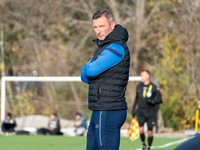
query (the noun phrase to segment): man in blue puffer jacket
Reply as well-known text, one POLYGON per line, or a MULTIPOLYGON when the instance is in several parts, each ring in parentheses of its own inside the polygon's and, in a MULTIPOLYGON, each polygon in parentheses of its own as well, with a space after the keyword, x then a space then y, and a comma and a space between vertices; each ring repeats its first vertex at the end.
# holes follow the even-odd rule
POLYGON ((96 49, 91 60, 84 66, 81 72, 81 78, 83 82, 89 84, 88 103, 89 109, 93 111, 87 135, 87 150, 118 150, 120 143, 120 128, 124 123, 126 119, 127 111, 127 105, 125 95, 126 87, 128 82, 129 76, 130 56, 128 47, 126 43, 128 39, 128 33, 125 28, 118 24, 116 25, 111 13, 106 10, 99 10, 94 13, 92 18, 94 31, 95 31, 97 38, 96 40, 92 40, 98 45, 96 49))

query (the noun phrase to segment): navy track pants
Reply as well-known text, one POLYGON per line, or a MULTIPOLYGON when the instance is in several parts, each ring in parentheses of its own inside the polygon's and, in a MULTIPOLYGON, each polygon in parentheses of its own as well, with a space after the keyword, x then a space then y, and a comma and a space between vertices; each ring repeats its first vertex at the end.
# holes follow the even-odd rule
POLYGON ((90 123, 88 130, 87 137, 87 145, 86 150, 119 150, 120 142, 120 131, 121 127, 124 123, 126 119, 127 113, 127 111, 125 110, 119 110, 117 111, 93 111, 91 118, 90 123))

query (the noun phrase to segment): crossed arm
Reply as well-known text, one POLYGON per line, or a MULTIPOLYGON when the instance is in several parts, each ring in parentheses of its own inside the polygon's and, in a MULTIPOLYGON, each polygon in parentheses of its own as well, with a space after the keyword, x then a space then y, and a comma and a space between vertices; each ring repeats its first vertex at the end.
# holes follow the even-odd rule
POLYGON ((123 59, 125 54, 125 50, 124 49, 121 45, 114 43, 105 48, 101 55, 94 61, 92 61, 92 59, 82 68, 81 75, 81 80, 86 83, 88 84, 92 81, 90 79, 98 77, 98 75, 99 75, 109 69, 121 62, 123 59))

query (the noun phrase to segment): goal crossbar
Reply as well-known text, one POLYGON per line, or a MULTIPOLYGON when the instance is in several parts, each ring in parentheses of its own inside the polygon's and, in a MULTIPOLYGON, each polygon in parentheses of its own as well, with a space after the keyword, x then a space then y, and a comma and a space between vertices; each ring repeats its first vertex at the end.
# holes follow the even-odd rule
MULTIPOLYGON (((19 82, 24 82, 22 81, 27 82, 79 82, 81 81, 81 77, 79 76, 75 76, 59 77, 47 76, 39 77, 35 77, 19 76, 21 77, 15 76, 11 76, 13 77, 2 77, 1 84, 1 121, 3 121, 5 117, 5 110, 6 94, 6 81, 19 82)), ((141 77, 139 76, 130 76, 129 79, 129 81, 141 81, 141 77)))

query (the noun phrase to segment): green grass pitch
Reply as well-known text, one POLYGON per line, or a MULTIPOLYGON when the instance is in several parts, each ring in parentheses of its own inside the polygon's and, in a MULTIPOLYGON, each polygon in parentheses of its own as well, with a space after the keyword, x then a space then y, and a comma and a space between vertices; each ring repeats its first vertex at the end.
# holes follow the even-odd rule
MULTIPOLYGON (((86 141, 86 137, 76 137, 56 136, 19 136, 15 135, 10 137, 0 136, 0 149, 3 150, 83 150, 85 149, 86 141)), ((140 139, 135 140, 137 141, 132 142, 127 138, 121 138, 120 150, 132 150, 137 149, 141 147, 141 144, 140 139)), ((170 142, 176 141, 182 139, 180 138, 154 138, 153 146, 157 146, 166 144, 170 142)), ((176 144, 169 147, 160 149, 161 150, 171 150, 180 144, 176 144)), ((156 150, 158 149, 153 149, 156 150)))

